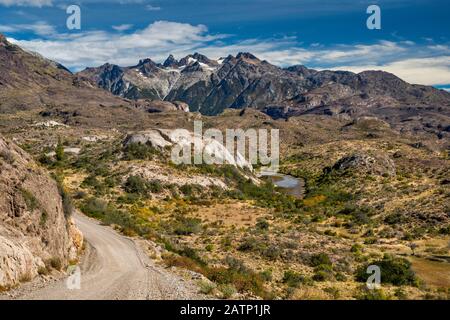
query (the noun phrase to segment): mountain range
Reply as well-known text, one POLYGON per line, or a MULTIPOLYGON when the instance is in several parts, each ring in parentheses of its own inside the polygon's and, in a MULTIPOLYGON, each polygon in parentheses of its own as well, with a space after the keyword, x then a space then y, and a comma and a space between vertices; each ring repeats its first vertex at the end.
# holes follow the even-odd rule
POLYGON ((122 67, 108 63, 96 68, 88 68, 77 74, 80 78, 89 80, 99 87, 125 98, 136 100, 147 99, 173 102, 181 101, 189 105, 190 111, 197 111, 206 115, 218 115, 228 108, 242 109, 247 108, 256 108, 275 118, 284 118, 305 114, 320 114, 352 118, 363 116, 374 116, 382 119, 395 126, 410 131, 420 128, 441 136, 450 130, 450 93, 429 86, 409 84, 392 74, 381 71, 365 71, 358 74, 344 71, 318 71, 299 65, 286 68, 281 68, 259 59, 250 53, 242 53, 217 60, 216 61, 196 52, 177 61, 172 54, 161 64, 149 59, 140 60, 136 66, 122 67))
POLYGON ((45 114, 60 115, 63 107, 62 115, 67 117, 67 113, 82 114, 88 118, 103 108, 117 107, 111 112, 126 117, 131 109, 152 112, 179 110, 197 112, 206 115, 217 115, 229 108, 240 109, 255 108, 276 119, 309 114, 326 115, 351 120, 360 117, 375 117, 389 123, 394 129, 411 133, 422 132, 430 133, 440 139, 450 136, 450 93, 428 86, 409 84, 392 74, 381 71, 365 71, 358 74, 344 71, 317 71, 301 65, 284 68, 276 66, 249 53, 242 53, 215 60, 198 53, 176 60, 172 54, 162 63, 157 63, 147 57, 134 66, 124 67, 107 63, 99 67, 86 69, 78 73, 73 74, 63 66, 8 42, 5 37, 0 36, 0 111, 11 112, 33 108, 42 109, 45 114))

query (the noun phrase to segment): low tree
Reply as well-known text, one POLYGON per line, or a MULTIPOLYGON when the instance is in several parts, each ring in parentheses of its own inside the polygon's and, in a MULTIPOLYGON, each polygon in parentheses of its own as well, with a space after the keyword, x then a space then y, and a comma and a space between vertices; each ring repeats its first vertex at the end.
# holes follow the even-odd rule
POLYGON ((58 141, 58 143, 55 149, 55 154, 57 162, 58 161, 63 161, 65 159, 65 155, 64 148, 61 138, 59 138, 58 141))

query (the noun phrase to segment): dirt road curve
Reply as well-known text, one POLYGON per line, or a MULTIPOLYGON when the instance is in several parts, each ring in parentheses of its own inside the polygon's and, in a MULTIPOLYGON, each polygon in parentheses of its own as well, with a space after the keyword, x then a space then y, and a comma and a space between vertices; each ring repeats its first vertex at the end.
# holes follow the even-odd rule
POLYGON ((194 288, 178 277, 154 265, 133 241, 120 235, 110 228, 102 225, 95 221, 77 213, 75 220, 88 243, 86 253, 80 266, 81 272, 81 289, 68 290, 65 279, 40 289, 25 293, 15 298, 22 299, 79 299, 95 300, 112 299, 193 299, 198 298, 194 288))

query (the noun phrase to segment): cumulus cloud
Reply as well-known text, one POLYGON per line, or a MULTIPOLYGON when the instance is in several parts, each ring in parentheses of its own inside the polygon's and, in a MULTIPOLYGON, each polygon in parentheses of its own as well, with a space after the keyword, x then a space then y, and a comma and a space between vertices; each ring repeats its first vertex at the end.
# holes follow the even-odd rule
MULTIPOLYGON (((410 41, 381 41, 371 44, 344 45, 324 46, 318 43, 308 46, 301 45, 296 37, 265 39, 233 40, 233 36, 222 34, 211 34, 206 26, 164 21, 157 21, 143 29, 127 34, 121 32, 132 27, 125 25, 112 27, 118 32, 94 31, 72 34, 54 34, 46 39, 20 40, 10 40, 29 50, 35 51, 49 58, 59 62, 74 70, 78 70, 88 66, 97 66, 107 62, 127 66, 136 64, 140 59, 148 57, 161 62, 171 53, 178 58, 194 52, 199 52, 215 59, 240 52, 251 52, 260 58, 280 66, 300 64, 319 69, 347 70, 357 72, 365 70, 383 70, 393 73, 409 82, 430 85, 450 83, 450 46, 443 44, 435 44, 419 45, 410 41)), ((41 33, 45 33, 44 27, 41 33)))
POLYGON ((23 6, 38 7, 51 6, 53 5, 52 0, 0 0, 0 5, 9 6, 23 6))
POLYGON ((13 42, 29 50, 35 51, 47 57, 74 69, 78 69, 88 66, 94 66, 108 62, 124 65, 132 65, 140 59, 147 57, 157 60, 164 59, 168 52, 189 52, 194 49, 223 38, 225 35, 214 35, 208 34, 206 25, 194 25, 164 21, 159 21, 151 24, 143 30, 138 30, 131 34, 111 33, 104 31, 90 31, 81 33, 60 34, 48 39, 19 40, 9 39, 13 42))

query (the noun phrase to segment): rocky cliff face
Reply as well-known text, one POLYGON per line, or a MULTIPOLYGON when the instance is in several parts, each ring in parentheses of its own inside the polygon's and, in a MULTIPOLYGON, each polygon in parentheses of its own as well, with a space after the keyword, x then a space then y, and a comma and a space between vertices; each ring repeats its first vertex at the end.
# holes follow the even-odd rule
POLYGON ((40 273, 44 273, 51 268, 64 268, 70 260, 76 259, 82 244, 82 236, 73 223, 69 206, 63 203, 57 184, 22 150, 12 143, 0 137, 0 288, 5 289, 24 281, 29 281, 40 273))

